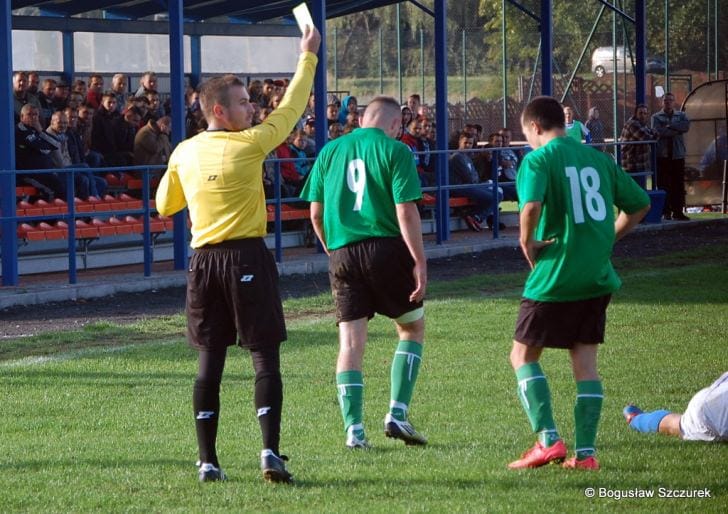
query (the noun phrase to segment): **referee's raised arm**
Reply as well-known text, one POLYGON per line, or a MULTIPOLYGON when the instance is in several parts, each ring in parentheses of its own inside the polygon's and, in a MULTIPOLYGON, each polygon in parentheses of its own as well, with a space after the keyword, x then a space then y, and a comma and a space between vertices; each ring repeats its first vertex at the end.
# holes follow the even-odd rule
POLYGON ((316 66, 318 61, 317 52, 321 42, 321 36, 316 28, 307 27, 306 32, 302 37, 300 43, 301 52, 296 71, 279 106, 269 115, 263 123, 253 128, 258 143, 266 155, 286 139, 303 114, 308 101, 313 83, 316 66))

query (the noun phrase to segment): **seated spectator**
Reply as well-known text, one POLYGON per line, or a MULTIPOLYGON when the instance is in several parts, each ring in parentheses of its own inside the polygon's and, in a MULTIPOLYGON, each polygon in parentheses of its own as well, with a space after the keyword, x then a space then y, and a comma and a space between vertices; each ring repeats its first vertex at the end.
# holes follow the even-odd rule
POLYGON ((483 148, 490 149, 489 151, 481 152, 473 159, 478 170, 481 182, 485 182, 493 179, 493 166, 494 161, 498 173, 500 173, 499 165, 500 155, 500 151, 491 149, 498 149, 503 147, 503 140, 501 134, 497 132, 488 134, 488 141, 483 148))
POLYGON ((80 108, 84 103, 84 97, 80 93, 74 92, 70 92, 66 103, 66 107, 70 107, 74 109, 80 108))
POLYGON ((263 82, 259 80, 254 80, 250 82, 247 88, 251 104, 258 104, 260 107, 261 98, 263 91, 263 82))
POLYGON ((315 157, 316 153, 315 128, 315 117, 310 116, 305 119, 303 126, 304 140, 306 145, 304 151, 308 157, 315 157))
POLYGON ((327 124, 329 127, 334 123, 338 123, 338 106, 334 103, 328 103, 326 113, 327 120, 327 124))
MULTIPOLYGON (((67 134, 68 122, 67 115, 62 111, 58 111, 52 114, 50 125, 46 131, 50 135, 58 142, 58 148, 51 153, 51 157, 56 168, 88 168, 87 164, 81 161, 80 157, 74 144, 69 144, 69 138, 67 134)), ((100 176, 96 176, 89 171, 80 171, 74 173, 76 196, 84 200, 91 196, 99 198, 102 197, 106 190, 107 184, 106 180, 100 176)))
POLYGON ((401 106, 402 122, 402 134, 404 134, 406 128, 410 123, 413 119, 413 114, 411 110, 407 105, 401 106))
MULTIPOLYGON (((54 169, 54 164, 50 154, 59 147, 57 141, 43 131, 39 117, 39 110, 35 105, 27 104, 20 108, 19 116, 20 120, 15 127, 15 154, 17 170, 35 170, 54 169)), ((65 181, 60 178, 54 173, 40 174, 18 174, 18 181, 36 187, 47 200, 58 198, 66 199, 65 181)))
MULTIPOLYGON (((82 105, 76 110, 77 118, 77 127, 74 128, 78 134, 84 149, 84 155, 91 150, 91 135, 92 131, 94 110, 88 106, 82 105)), ((69 115, 69 127, 72 127, 72 123, 69 115)), ((97 155, 102 156, 97 152, 93 152, 97 155)), ((94 167, 91 163, 90 166, 94 167)))
POLYGON ((260 122, 262 123, 273 111, 271 108, 267 107, 263 108, 262 107, 259 116, 260 122))
MULTIPOLYGON (((459 151, 454 153, 450 158, 450 185, 478 184, 478 186, 461 189, 455 189, 451 191, 451 195, 457 197, 467 197, 477 205, 463 216, 464 222, 474 231, 482 231, 482 221, 488 222, 488 227, 492 228, 493 218, 492 213, 502 198, 499 192, 494 191, 493 184, 479 183, 479 177, 472 160, 467 150, 473 149, 474 137, 468 131, 463 131, 457 135, 459 151)), ((505 224, 500 227, 505 229, 505 224)))
POLYGON ((127 91, 127 78, 125 74, 117 73, 112 77, 111 90, 114 94, 117 102, 117 110, 120 114, 126 105, 126 101, 129 95, 127 91))
POLYGON ((358 112, 353 112, 355 113, 351 113, 347 114, 345 126, 348 126, 352 128, 352 129, 359 128, 359 116, 358 112))
POLYGON ((309 173, 313 164, 306 152, 306 147, 307 145, 305 132, 302 130, 294 130, 289 139, 291 142, 289 146, 291 156, 298 159, 294 163, 297 173, 305 180, 309 173))
MULTIPOLYGON (((111 92, 107 92, 102 95, 101 105, 96 111, 93 116, 92 122, 90 148, 104 156, 105 158, 117 152, 116 143, 116 138, 114 130, 114 120, 120 117, 116 109, 116 102, 115 95, 111 92)), ((81 110, 79 110, 79 117, 81 120, 81 110)), ((107 162, 108 167, 114 165, 107 162)))
POLYGON ((40 116, 44 126, 50 122, 50 118, 55 109, 53 105, 53 97, 54 97, 57 84, 55 80, 51 79, 44 79, 42 83, 41 89, 36 96, 37 96, 38 102, 40 106, 40 116))
POLYGON ((723 161, 728 160, 728 137, 726 133, 726 128, 720 127, 716 136, 708 146, 702 156, 698 166, 700 177, 706 179, 719 179, 722 177, 723 161))
POLYGON ((273 80, 268 78, 263 81, 261 93, 259 103, 262 108, 266 108, 270 106, 270 100, 274 93, 275 86, 273 80))
POLYGON ((116 116, 112 122, 112 127, 115 139, 114 151, 111 155, 104 154, 104 160, 108 166, 125 166, 132 165, 134 160, 134 144, 137 131, 141 121, 141 116, 139 110, 134 107, 126 110, 123 116, 116 116))
MULTIPOLYGON (((79 117, 76 109, 69 108, 64 109, 68 122, 68 127, 65 132, 68 140, 69 153, 73 162, 77 163, 85 162, 90 168, 101 168, 103 165, 103 159, 102 155, 89 149, 88 143, 90 135, 90 127, 79 126, 79 117)), ((87 106, 83 109, 90 109, 87 106)))
MULTIPOLYGON (((185 121, 185 132, 187 138, 192 137, 205 128, 200 125, 205 121, 200 107, 199 100, 194 100, 190 105, 187 110, 185 121)), ((254 125, 260 123, 260 110, 258 110, 254 116, 254 125), (255 122, 256 116, 257 118, 257 122, 255 122)))
POLYGON ((71 91, 79 94, 82 96, 84 103, 86 98, 87 90, 87 86, 85 81, 81 79, 76 79, 72 85, 71 91))
MULTIPOLYGON (((276 167, 276 152, 275 150, 269 154, 263 164, 263 180, 264 190, 266 198, 271 199, 276 197, 275 185, 276 167)), ((296 186, 287 185, 284 180, 280 180, 280 198, 288 198, 295 197, 296 186)))
POLYGON ((277 109, 281 102, 282 102, 283 98, 284 95, 278 92, 274 92, 269 101, 269 107, 273 110, 277 109))
POLYGON ((420 158, 420 162, 422 169, 421 181, 424 186, 432 186, 436 184, 436 156, 431 153, 436 147, 436 143, 434 135, 433 122, 427 118, 421 118, 421 129, 419 133, 421 151, 420 158))
POLYGON ((313 92, 311 92, 307 105, 302 116, 302 121, 309 117, 315 117, 315 96, 313 92))
POLYGON ((27 89, 27 93, 37 97, 40 92, 40 77, 38 71, 31 71, 27 73, 28 86, 27 89))
POLYGON ((357 99, 353 96, 349 95, 344 97, 342 101, 341 107, 338 114, 338 121, 342 126, 346 125, 347 119, 348 114, 358 113, 358 104, 357 99))
POLYGON ((127 104, 123 110, 122 113, 129 109, 129 108, 134 107, 138 110, 141 115, 143 119, 147 118, 148 112, 150 109, 150 105, 147 96, 143 96, 135 97, 137 96, 127 99, 127 104))
POLYGON ((487 153, 487 166, 486 173, 481 177, 483 182, 491 181, 493 161, 495 161, 498 176, 499 186, 503 193, 503 199, 511 201, 517 201, 516 184, 501 184, 501 182, 514 182, 516 175, 516 169, 512 160, 515 156, 511 150, 503 150, 505 143, 501 132, 490 133, 486 147, 499 149, 487 153), (510 152, 508 157, 504 159, 503 152, 510 152))
POLYGON ((104 87, 104 78, 99 74, 92 74, 89 78, 89 82, 88 89, 85 100, 85 103, 97 110, 101 104, 101 100, 104 93, 103 89, 104 87))
POLYGON ((399 140, 403 142, 410 150, 415 160, 415 165, 417 168, 417 172, 420 177, 420 183, 424 186, 430 185, 427 180, 424 174, 425 171, 422 162, 420 152, 423 151, 422 139, 420 137, 420 132, 422 129, 422 121, 418 118, 414 118, 406 128, 399 140))
POLYGON ((56 83, 56 85, 52 99, 52 107, 54 111, 62 110, 66 108, 68 104, 70 89, 67 83, 62 79, 56 83))
MULTIPOLYGON (((506 182, 515 182, 516 178, 519 161, 518 156, 514 150, 510 148, 512 133, 510 129, 503 127, 499 132, 502 139, 502 149, 499 156, 499 181, 506 182)), ((504 200, 514 201, 518 200, 515 184, 511 185, 500 185, 504 193, 504 200)))
POLYGON ((282 97, 285 93, 287 89, 288 84, 286 80, 277 79, 279 80, 274 80, 273 84, 274 86, 274 95, 282 97))
MULTIPOLYGON (((302 188, 304 183, 304 177, 299 174, 293 161, 285 161, 279 163, 282 182, 286 184, 294 192, 294 196, 298 194, 302 188)), ((289 146, 291 139, 290 137, 275 149, 275 157, 279 159, 290 159, 294 157, 289 146)))
POLYGON ((166 164, 171 153, 171 146, 169 136, 171 132, 171 118, 166 115, 157 120, 149 120, 136 134, 134 141, 134 165, 138 166, 145 165, 162 165, 166 164))
POLYGON ((343 130, 342 126, 338 122, 334 122, 329 125, 328 129, 328 133, 329 141, 332 140, 336 139, 342 135, 342 130, 343 130))
POLYGON ((413 116, 417 116, 418 111, 419 113, 419 108, 421 104, 421 99, 420 95, 415 93, 410 95, 407 100, 407 104, 406 104, 413 116))
POLYGON ((145 96, 148 101, 148 110, 146 114, 142 116, 142 126, 147 123, 151 119, 156 119, 160 118, 165 115, 164 110, 162 107, 160 100, 160 96, 156 90, 147 90, 144 96, 145 96))
POLYGON ((147 91, 157 91, 157 77, 155 72, 151 71, 145 71, 140 78, 140 86, 136 91, 134 96, 139 97, 144 96, 147 91))
MULTIPOLYGON (((27 104, 34 106, 38 111, 40 115, 41 106, 36 96, 29 94, 27 90, 28 86, 28 79, 26 73, 21 71, 16 71, 13 75, 13 95, 15 118, 16 123, 20 121, 21 108, 27 104)), ((42 127, 42 121, 39 117, 39 122, 42 127)))

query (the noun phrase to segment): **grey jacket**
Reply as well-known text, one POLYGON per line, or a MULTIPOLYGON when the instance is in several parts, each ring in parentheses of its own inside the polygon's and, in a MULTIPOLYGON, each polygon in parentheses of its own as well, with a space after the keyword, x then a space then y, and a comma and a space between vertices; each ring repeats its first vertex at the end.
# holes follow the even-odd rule
POLYGON ((666 158, 670 157, 670 144, 672 151, 671 159, 684 159, 686 152, 682 134, 688 131, 690 127, 690 121, 685 113, 681 111, 674 110, 672 115, 668 115, 664 110, 661 110, 651 116, 651 127, 656 130, 658 134, 657 153, 658 157, 662 158, 666 158))

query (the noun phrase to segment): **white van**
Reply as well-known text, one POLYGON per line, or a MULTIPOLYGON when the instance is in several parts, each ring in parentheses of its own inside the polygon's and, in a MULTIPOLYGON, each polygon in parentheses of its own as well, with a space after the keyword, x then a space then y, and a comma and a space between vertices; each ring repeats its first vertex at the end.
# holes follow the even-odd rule
MULTIPOLYGON (((614 72, 614 60, 613 47, 597 47, 592 54, 591 63, 592 72, 598 77, 602 78, 605 74, 614 72)), ((665 61, 660 57, 647 57, 645 65, 645 73, 663 74, 665 71, 665 61)), ((622 72, 625 68, 625 47, 621 46, 617 48, 617 72, 622 72)), ((626 57, 626 69, 627 73, 632 73, 633 69, 633 62, 632 58, 634 54, 630 55, 629 50, 626 57)))
MULTIPOLYGON (((594 74, 598 77, 603 77, 605 74, 614 72, 614 56, 613 47, 597 47, 592 54, 591 61, 591 68, 594 74)), ((624 48, 623 46, 617 47, 616 60, 617 58, 617 71, 620 72, 624 70, 625 63, 624 48)), ((632 73, 633 63, 628 51, 626 67, 628 73, 632 73)))

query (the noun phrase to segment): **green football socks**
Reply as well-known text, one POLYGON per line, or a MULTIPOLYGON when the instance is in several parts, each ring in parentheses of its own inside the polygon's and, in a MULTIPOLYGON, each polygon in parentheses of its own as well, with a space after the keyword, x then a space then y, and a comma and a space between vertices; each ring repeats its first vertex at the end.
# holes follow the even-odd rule
POLYGON ((394 355, 391 368, 391 380, 390 413, 394 418, 400 421, 406 421, 408 408, 412 397, 422 357, 423 345, 413 341, 402 340, 399 343, 394 355))
POLYGON ((345 432, 351 425, 357 425, 362 426, 363 418, 363 390, 364 388, 362 372, 357 370, 351 370, 337 373, 336 378, 338 393, 338 397, 344 423, 345 432))
POLYGON ((601 381, 594 380, 592 381, 578 381, 576 384, 577 395, 574 409, 575 423, 576 455, 577 460, 582 460, 595 454, 596 450, 595 444, 598 424, 600 417, 603 400, 603 390, 601 381))
POLYGON ((417 374, 420 369, 420 363, 422 360, 422 345, 414 341, 400 341, 395 352, 392 361, 391 387, 390 392, 389 413, 396 419, 400 421, 407 421, 407 413, 417 379, 417 374))
POLYGON ((533 431, 538 434, 539 441, 544 447, 548 447, 560 440, 553 418, 549 387, 545 376, 538 362, 525 364, 516 370, 516 376, 518 383, 518 396, 531 424, 533 431))

